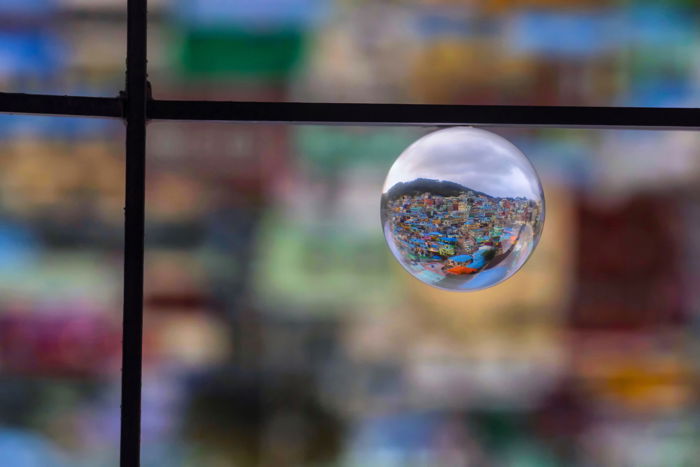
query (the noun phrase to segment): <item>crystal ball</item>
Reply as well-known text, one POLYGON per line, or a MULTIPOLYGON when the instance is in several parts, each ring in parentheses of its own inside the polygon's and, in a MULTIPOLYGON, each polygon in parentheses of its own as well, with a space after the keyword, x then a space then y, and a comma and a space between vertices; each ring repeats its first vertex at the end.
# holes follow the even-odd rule
POLYGON ((459 291, 473 291, 493 286, 507 279, 520 269, 532 253, 541 235, 545 214, 543 191, 536 171, 522 152, 507 140, 491 132, 469 127, 453 127, 431 133, 417 140, 402 153, 389 170, 381 195, 381 221, 388 246, 401 265, 416 278, 427 284, 441 289, 459 291))

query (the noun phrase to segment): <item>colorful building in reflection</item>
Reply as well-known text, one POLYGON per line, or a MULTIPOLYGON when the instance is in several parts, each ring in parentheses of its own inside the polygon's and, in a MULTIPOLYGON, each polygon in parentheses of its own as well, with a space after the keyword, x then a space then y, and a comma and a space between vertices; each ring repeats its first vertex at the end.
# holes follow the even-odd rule
POLYGON ((435 262, 441 264, 438 270, 445 274, 472 274, 492 264, 496 264, 505 257, 516 242, 522 225, 537 222, 542 208, 536 203, 523 197, 509 198, 492 197, 469 189, 455 196, 444 196, 432 193, 405 194, 389 201, 387 205, 389 224, 393 235, 407 259, 413 262, 428 263, 435 262))

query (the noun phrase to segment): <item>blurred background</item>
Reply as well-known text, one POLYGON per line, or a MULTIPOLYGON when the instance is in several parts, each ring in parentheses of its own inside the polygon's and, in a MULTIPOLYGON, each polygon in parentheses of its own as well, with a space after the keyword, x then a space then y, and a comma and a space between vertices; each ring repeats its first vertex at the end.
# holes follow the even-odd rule
MULTIPOLYGON (((155 121, 149 125, 143 412, 143 465, 148 466, 698 466, 700 426, 698 403, 700 296, 700 137, 693 132, 492 129, 518 145, 533 161, 545 186, 548 214, 541 244, 520 274, 493 289, 465 295, 439 291, 410 278, 391 257, 380 230, 378 206, 382 181, 395 156, 430 128, 287 126, 155 121)), ((696 106, 700 104, 700 7, 693 1, 519 0, 381 0, 150 0, 149 71, 156 98, 300 101, 565 105, 696 106)), ((0 466, 115 466, 118 461, 122 273, 123 125, 120 121, 0 115, 0 466)), ((0 85, 1 91, 114 96, 122 89, 125 48, 125 2, 118 0, 4 0, 0 5, 0 85)))

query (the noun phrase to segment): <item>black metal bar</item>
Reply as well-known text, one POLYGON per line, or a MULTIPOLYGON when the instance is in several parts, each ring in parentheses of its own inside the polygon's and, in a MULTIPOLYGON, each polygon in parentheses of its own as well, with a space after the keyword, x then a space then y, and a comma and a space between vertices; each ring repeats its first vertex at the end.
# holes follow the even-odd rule
POLYGON ((18 93, 6 93, 0 92, 0 112, 7 113, 41 114, 46 115, 84 116, 97 117, 123 117, 122 101, 120 98, 71 96, 47 95, 18 93))
POLYGON ((124 282, 122 365, 121 424, 120 460, 121 467, 140 465, 140 445, 142 358, 144 233, 145 191, 146 104, 148 98, 146 45, 147 41, 147 0, 127 0, 127 54, 125 115, 126 119, 126 173, 125 216, 124 282))
MULTIPOLYGON (((535 106, 444 105, 394 104, 306 103, 148 100, 147 105, 147 117, 151 119, 174 120, 212 120, 248 123, 274 123, 352 125, 442 126, 457 125, 613 129, 678 130, 700 130, 700 109, 690 108, 581 107, 535 106)), ((124 116, 123 102, 122 98, 45 95, 0 92, 0 113, 15 113, 118 118, 124 116)))
POLYGON ((700 109, 690 108, 581 107, 454 105, 316 103, 241 102, 200 101, 153 100, 148 102, 148 118, 153 119, 180 120, 213 120, 249 123, 294 123, 298 124, 447 126, 454 125, 539 127, 666 130, 700 129, 700 109))

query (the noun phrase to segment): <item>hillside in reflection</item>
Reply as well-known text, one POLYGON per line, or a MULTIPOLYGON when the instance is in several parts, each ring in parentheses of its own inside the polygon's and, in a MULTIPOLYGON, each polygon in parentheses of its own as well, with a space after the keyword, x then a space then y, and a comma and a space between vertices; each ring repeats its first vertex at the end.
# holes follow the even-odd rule
POLYGON ((496 197, 452 182, 420 178, 410 182, 397 183, 382 196, 382 212, 388 237, 400 254, 403 264, 424 279, 439 285, 452 277, 469 276, 497 266, 512 254, 519 239, 540 230, 542 208, 541 203, 522 197, 496 197))

